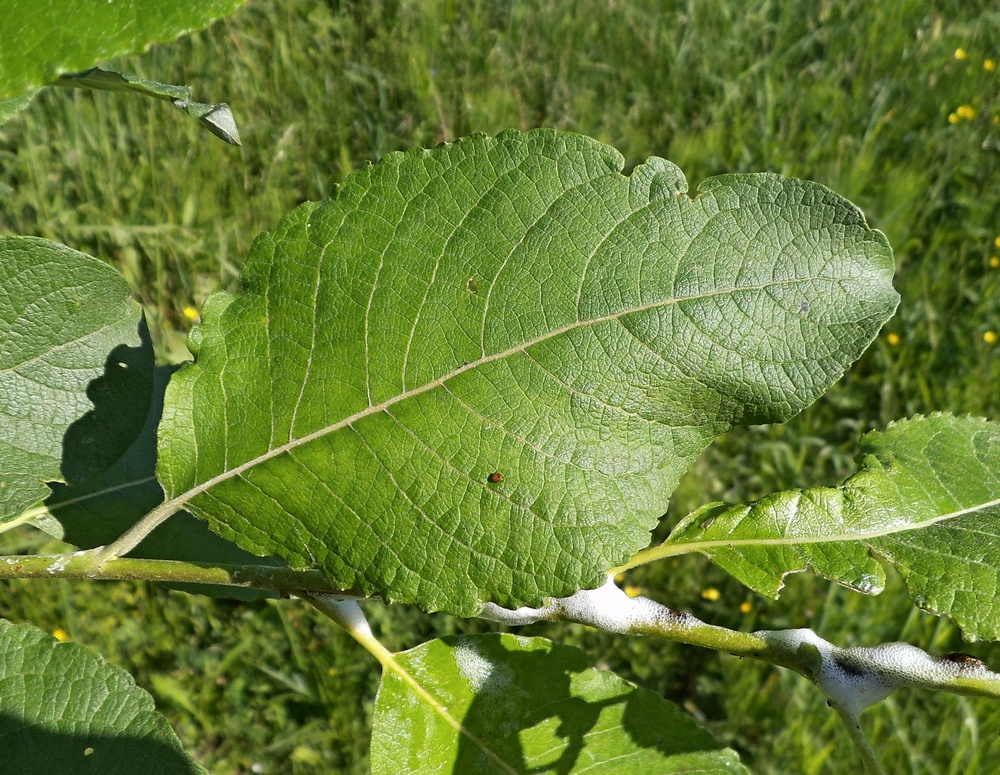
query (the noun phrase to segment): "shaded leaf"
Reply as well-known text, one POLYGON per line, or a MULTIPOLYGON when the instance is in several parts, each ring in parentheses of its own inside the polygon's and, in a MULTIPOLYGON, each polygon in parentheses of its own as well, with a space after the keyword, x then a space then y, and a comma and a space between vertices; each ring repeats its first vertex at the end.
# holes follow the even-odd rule
MULTIPOLYGON (((172 369, 159 369, 155 376, 152 346, 138 305, 129 298, 130 289, 122 277, 105 263, 56 243, 36 238, 0 237, 0 496, 0 529, 27 520, 84 550, 108 544, 162 501, 162 490, 155 478, 156 430, 162 410, 162 397, 172 369), (45 498, 45 508, 25 512, 45 498)), ((203 521, 181 512, 160 527, 137 548, 135 556, 237 564, 281 562, 250 555, 209 530, 203 521)), ((257 591, 197 586, 184 588, 242 598, 261 596, 257 591)))
POLYGON ((106 663, 99 654, 77 644, 62 644, 35 627, 0 621, 0 761, 5 772, 20 772, 35 775, 131 775, 137 772, 164 774, 204 772, 184 751, 168 722, 155 709, 153 700, 123 669, 106 663))
POLYGON ((736 506, 714 505, 698 511, 679 524, 666 543, 706 554, 712 561, 758 592, 776 597, 785 574, 807 570, 872 595, 882 590, 885 576, 878 560, 889 563, 900 573, 916 605, 933 613, 947 616, 959 624, 968 638, 1000 638, 1000 425, 983 419, 936 414, 897 422, 862 438, 859 471, 837 488, 819 488, 778 493, 753 503, 736 506))
POLYGON ((52 82, 61 74, 81 71, 101 61, 128 54, 142 53, 153 43, 169 42, 186 33, 205 27, 214 19, 233 13, 245 0, 193 0, 181 3, 170 0, 116 0, 112 2, 64 2, 56 5, 25 0, 5 0, 2 11, 5 33, 0 52, 0 99, 15 97, 52 82))
POLYGON ((386 669, 375 702, 371 758, 373 774, 458 772, 483 773, 608 773, 747 773, 734 751, 720 747, 696 722, 671 703, 610 673, 592 668, 584 652, 540 638, 492 635, 438 639, 394 656, 398 663, 430 696, 421 697, 396 673, 386 669))
POLYGON ((152 359, 149 341, 140 337, 141 310, 131 298, 128 285, 114 269, 94 258, 46 240, 26 237, 0 237, 0 522, 15 519, 50 493, 45 482, 92 475, 106 467, 126 449, 142 426, 148 412, 152 359), (90 413, 95 402, 107 408, 98 416, 90 413))
POLYGON ((586 137, 544 131, 473 138, 427 151, 394 154, 352 175, 329 202, 302 205, 254 244, 243 275, 245 294, 212 296, 190 341, 197 361, 179 372, 169 385, 160 438, 160 477, 171 501, 208 520, 213 529, 252 552, 276 554, 295 568, 319 567, 333 584, 462 615, 476 615, 486 600, 513 607, 603 584, 605 572, 645 545, 680 475, 712 438, 735 424, 787 419, 815 399, 858 357, 896 306, 890 248, 856 208, 820 185, 768 175, 730 175, 705 181, 694 199, 685 196, 686 182, 676 166, 654 157, 624 177, 619 153, 586 137))
MULTIPOLYGON (((51 483, 52 494, 46 501, 47 515, 58 527, 58 537, 82 549, 108 545, 163 501, 163 492, 155 477, 156 447, 156 432, 162 412, 162 399, 168 381, 177 366, 165 366, 156 368, 154 382, 145 388, 150 401, 145 423, 126 450, 115 461, 88 475, 67 478, 67 484, 51 483)), ((228 564, 259 564, 282 565, 276 558, 251 555, 209 530, 205 522, 180 511, 149 535, 131 554, 136 557, 228 564)), ((208 585, 177 584, 169 586, 187 591, 245 600, 273 596, 260 590, 208 585)), ((78 425, 100 426, 102 415, 114 409, 115 401, 96 400, 94 409, 82 418, 78 425)), ((108 391, 91 390, 91 394, 100 393, 112 399, 108 391)), ((72 454, 74 448, 68 445, 67 453, 72 454)), ((68 462, 63 468, 75 467, 68 462)))

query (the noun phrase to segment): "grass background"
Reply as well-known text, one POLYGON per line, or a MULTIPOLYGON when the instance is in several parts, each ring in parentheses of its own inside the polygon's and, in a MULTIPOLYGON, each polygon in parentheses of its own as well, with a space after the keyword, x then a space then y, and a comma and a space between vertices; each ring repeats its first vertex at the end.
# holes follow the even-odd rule
MULTIPOLYGON (((858 435, 905 414, 943 410, 1000 417, 1000 293, 1000 184, 1000 11, 986 1, 862 3, 845 0, 690 0, 522 0, 321 2, 301 0, 254 0, 237 14, 196 35, 112 66, 143 77, 194 86, 196 100, 229 102, 241 127, 243 148, 226 146, 163 104, 117 94, 49 91, 0 131, 0 231, 49 237, 108 260, 122 271, 147 309, 162 360, 184 359, 185 307, 198 307, 212 290, 238 288, 238 270, 252 238, 301 201, 327 196, 351 170, 392 150, 434 144, 473 132, 546 126, 586 133, 619 148, 631 166, 654 154, 676 161, 693 184, 722 171, 774 171, 821 181, 856 202, 896 248, 901 311, 853 371, 814 406, 786 425, 739 429, 720 439, 683 480, 663 526, 708 499, 744 500, 786 487, 834 483, 849 473, 858 435)), ((197 758, 213 773, 364 772, 377 666, 350 639, 300 605, 285 603, 238 604, 196 598, 149 585, 92 585, 27 582, 0 587, 0 612, 8 618, 62 630, 127 668, 152 694, 197 758)), ((576 627, 522 629, 581 646, 606 666, 683 704, 760 773, 856 773, 860 765, 844 731, 817 690, 799 677, 708 652, 646 640, 616 638, 576 627)), ((651 596, 713 622, 739 628, 808 626, 843 646, 904 639, 935 652, 972 651, 1000 670, 1000 649, 963 643, 954 627, 913 609, 895 580, 879 598, 864 598, 808 576, 793 576, 777 604, 755 596, 699 558, 684 558, 635 571, 628 579, 651 596)), ((1000 759, 1000 704, 910 690, 898 693, 863 717, 887 770, 920 773, 990 773, 1000 759)), ((391 649, 406 648, 442 633, 484 631, 487 625, 370 604, 373 627, 391 649)), ((37 534, 6 535, 5 552, 38 549, 37 534)))

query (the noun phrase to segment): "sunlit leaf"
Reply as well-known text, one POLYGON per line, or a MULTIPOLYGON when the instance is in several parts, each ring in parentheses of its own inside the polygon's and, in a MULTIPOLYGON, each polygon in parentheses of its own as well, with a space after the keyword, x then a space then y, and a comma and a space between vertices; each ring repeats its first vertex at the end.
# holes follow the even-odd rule
POLYGON ((0 6, 3 22, 4 36, 0 51, 0 99, 15 97, 50 83, 62 74, 82 71, 101 61, 128 54, 141 53, 154 43, 168 42, 186 33, 205 27, 213 20, 231 13, 246 0, 190 0, 186 2, 171 0, 116 0, 92 2, 69 0, 55 4, 23 0, 5 0, 0 6))
POLYGON ((602 584, 606 571, 645 545, 681 473, 715 436, 735 424, 786 420, 823 393, 861 353, 896 306, 891 249, 853 206, 820 185, 768 175, 732 175, 705 180, 693 200, 677 167, 654 157, 625 177, 617 151, 578 135, 539 131, 472 138, 428 151, 393 154, 350 177, 331 201, 301 206, 255 242, 244 271, 244 294, 212 296, 190 341, 197 358, 170 381, 161 425, 159 474, 168 497, 250 552, 276 554, 295 568, 317 566, 335 586, 474 616, 488 599, 510 608, 602 584))
POLYGON ((780 492, 755 503, 732 506, 716 505, 700 510, 679 524, 667 543, 691 551, 700 551, 756 591, 776 597, 785 574, 806 569, 867 593, 879 593, 885 579, 879 561, 890 563, 901 575, 916 605, 955 620, 969 638, 1000 638, 1000 425, 981 419, 937 414, 898 422, 862 438, 859 471, 839 487, 780 492))
POLYGON ((0 124, 3 124, 29 105, 35 97, 37 92, 32 92, 18 97, 14 97, 9 99, 0 100, 0 124))
POLYGON ((609 672, 592 668, 584 652, 543 639, 501 635, 438 639, 394 656, 410 681, 386 669, 375 703, 371 760, 373 774, 457 772, 490 775, 497 773, 590 773, 597 775, 648 773, 712 773, 717 775, 747 773, 733 750, 723 748, 691 718, 653 692, 639 688, 609 672), (413 681, 424 693, 414 692, 413 681))
POLYGON ((130 298, 130 287, 114 269, 98 260, 47 240, 23 237, 0 237, 0 523, 14 519, 50 494, 46 482, 94 476, 120 456, 139 432, 148 412, 152 379, 152 353, 148 338, 142 338, 140 307, 130 298))

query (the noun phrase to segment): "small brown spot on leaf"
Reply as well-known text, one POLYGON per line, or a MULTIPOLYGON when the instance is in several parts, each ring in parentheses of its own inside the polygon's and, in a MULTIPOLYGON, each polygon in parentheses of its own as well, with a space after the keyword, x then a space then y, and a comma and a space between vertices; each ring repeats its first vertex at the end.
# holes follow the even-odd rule
POLYGON ((498 472, 492 472, 488 477, 488 481, 495 484, 503 481, 503 477, 502 473, 498 472))

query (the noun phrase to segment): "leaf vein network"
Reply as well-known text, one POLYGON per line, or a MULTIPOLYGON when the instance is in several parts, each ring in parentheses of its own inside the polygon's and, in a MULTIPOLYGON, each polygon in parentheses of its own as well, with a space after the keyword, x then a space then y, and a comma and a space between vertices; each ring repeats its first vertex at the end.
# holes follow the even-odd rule
MULTIPOLYGON (((455 236, 459 232, 473 212, 477 211, 485 198, 492 193, 503 180, 512 173, 521 169, 522 162, 506 172, 504 178, 496 177, 491 182, 481 193, 475 203, 468 207, 457 224, 454 224, 435 260, 434 267, 415 315, 410 331, 404 353, 401 378, 402 390, 406 390, 406 375, 410 353, 422 313, 434 285, 438 270, 442 260, 455 236)), ((411 202, 416 200, 415 196, 408 201, 399 222, 405 222, 405 214, 411 202)), ((421 190, 422 194, 432 181, 434 177, 430 177, 421 190)), ((440 213, 446 212, 446 208, 441 206, 440 213)), ((462 169, 453 165, 449 169, 462 169)))

